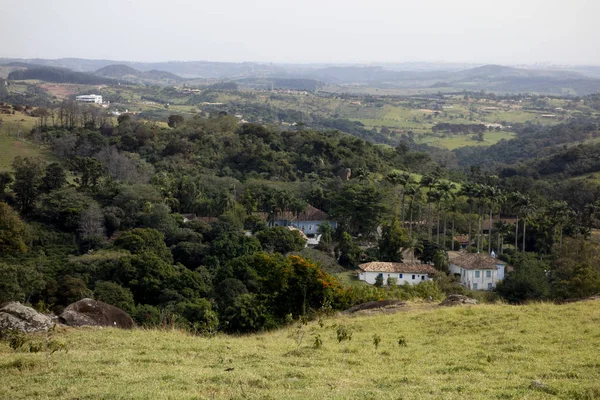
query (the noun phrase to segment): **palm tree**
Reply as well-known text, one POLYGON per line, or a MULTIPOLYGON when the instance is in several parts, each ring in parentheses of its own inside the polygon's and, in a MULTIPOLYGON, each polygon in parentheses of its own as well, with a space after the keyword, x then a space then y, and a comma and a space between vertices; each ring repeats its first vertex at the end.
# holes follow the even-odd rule
POLYGON ((497 242, 498 250, 499 254, 503 254, 504 238, 509 232, 510 234, 511 229, 510 225, 502 221, 497 221, 494 225, 497 235, 497 242))
POLYGON ((454 251, 455 249, 455 223, 456 215, 458 211, 458 205, 455 200, 453 197, 453 201, 448 206, 447 211, 451 212, 452 216, 451 240, 451 250, 454 251))
POLYGON ((574 212, 572 210, 565 201, 560 202, 554 202, 549 206, 547 211, 550 217, 554 224, 554 241, 558 230, 560 238, 559 241, 559 245, 562 249, 562 238, 563 234, 564 224, 568 222, 574 212))
POLYGON ((588 229, 589 238, 591 239, 592 235, 592 230, 594 219, 596 219, 600 212, 600 200, 593 203, 586 204, 584 208, 584 218, 587 223, 586 225, 588 229))
POLYGON ((420 190, 416 185, 410 184, 405 187, 404 193, 410 197, 409 208, 409 237, 412 237, 413 211, 413 206, 415 198, 419 193, 420 195, 420 190))
POLYGON ((428 234, 428 238, 430 241, 432 237, 431 222, 431 202, 433 199, 431 195, 432 192, 437 183, 437 178, 430 175, 424 175, 420 181, 420 186, 423 188, 427 188, 427 214, 428 234))
POLYGON ((404 221, 405 202, 406 196, 406 187, 411 181, 411 177, 409 173, 405 172, 391 171, 384 179, 394 187, 399 185, 403 188, 402 192, 401 203, 401 221, 404 221))
POLYGON ((515 229, 515 242, 514 247, 516 253, 518 250, 518 241, 519 219, 519 213, 521 209, 522 205, 524 201, 524 196, 519 192, 514 192, 509 195, 508 199, 511 209, 513 209, 516 214, 515 229))
POLYGON ((483 221, 484 207, 487 200, 488 186, 484 185, 476 185, 475 189, 474 198, 476 200, 478 207, 478 227, 477 250, 478 254, 481 250, 483 237, 483 221))
POLYGON ((493 211, 495 206, 501 204, 505 198, 501 190, 495 187, 487 187, 488 192, 487 194, 490 202, 489 221, 488 249, 488 254, 491 254, 492 232, 493 228, 492 222, 493 218, 493 211))
MULTIPOLYGON (((436 204, 437 215, 436 222, 437 226, 436 231, 436 242, 439 246, 440 220, 440 204, 444 193, 436 188, 436 190, 429 192, 428 193, 428 201, 432 203, 436 204)), ((430 230, 430 240, 431 238, 431 228, 430 230)))
POLYGON ((534 212, 536 208, 531 199, 529 196, 525 195, 523 198, 522 205, 521 209, 524 215, 523 231, 522 252, 524 253, 525 251, 526 237, 526 231, 527 219, 530 214, 534 212))
MULTIPOLYGON (((444 216, 444 221, 443 225, 444 229, 444 238, 443 247, 446 248, 446 238, 447 216, 447 204, 450 199, 455 200, 455 193, 453 192, 456 188, 456 184, 452 182, 448 181, 442 181, 437 185, 437 189, 440 194, 440 200, 438 203, 438 212, 439 210, 439 203, 443 201, 445 205, 444 216)), ((439 243, 439 215, 438 217, 438 245, 439 243)))
POLYGON ((472 229, 472 217, 473 201, 476 191, 477 185, 472 183, 464 183, 459 191, 459 195, 467 197, 467 203, 469 204, 468 227, 468 246, 470 246, 472 237, 471 235, 472 229))

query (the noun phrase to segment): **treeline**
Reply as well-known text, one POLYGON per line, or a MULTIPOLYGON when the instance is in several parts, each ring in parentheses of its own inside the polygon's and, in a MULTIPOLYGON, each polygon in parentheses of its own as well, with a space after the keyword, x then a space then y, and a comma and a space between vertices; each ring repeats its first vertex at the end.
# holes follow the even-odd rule
POLYGON ((50 67, 40 67, 36 66, 25 69, 12 71, 8 76, 8 80, 32 80, 34 79, 48 82, 61 83, 84 84, 97 85, 104 84, 108 85, 117 83, 112 79, 100 77, 89 73, 78 72, 64 68, 50 67))
POLYGON ((535 158, 548 156, 561 151, 560 146, 585 140, 592 138, 592 134, 598 131, 599 127, 597 120, 585 118, 568 123, 556 125, 551 127, 530 125, 525 125, 517 127, 517 137, 509 140, 503 140, 494 145, 484 148, 466 147, 453 150, 457 157, 459 165, 466 167, 474 165, 485 167, 491 170, 504 166, 512 166, 519 162, 535 158))

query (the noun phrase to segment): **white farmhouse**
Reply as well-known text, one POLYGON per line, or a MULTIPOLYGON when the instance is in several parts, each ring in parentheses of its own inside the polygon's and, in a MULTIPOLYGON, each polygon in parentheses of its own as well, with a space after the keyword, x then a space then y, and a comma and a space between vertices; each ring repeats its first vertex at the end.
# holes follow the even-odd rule
POLYGON ((455 256, 450 258, 450 272, 460 277, 460 283, 467 288, 473 290, 491 290, 495 288, 498 282, 504 278, 506 264, 499 260, 486 254, 474 253, 460 253, 455 256))
POLYGON ((91 94, 89 95, 82 95, 76 96, 76 101, 79 102, 102 104, 102 96, 100 95, 91 94))
POLYGON ((404 283, 415 284, 425 281, 431 280, 436 271, 432 266, 426 264, 412 263, 375 262, 370 262, 359 265, 360 270, 358 276, 359 280, 364 281, 370 284, 375 284, 377 277, 382 276, 384 285, 387 284, 387 278, 397 278, 397 285, 403 285, 404 283))

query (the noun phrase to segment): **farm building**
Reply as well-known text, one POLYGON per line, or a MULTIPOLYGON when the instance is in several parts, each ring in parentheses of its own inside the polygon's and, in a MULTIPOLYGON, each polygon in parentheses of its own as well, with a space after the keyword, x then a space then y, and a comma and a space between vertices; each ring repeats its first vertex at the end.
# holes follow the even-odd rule
POLYGON ((76 96, 76 101, 79 102, 102 104, 102 96, 100 95, 91 94, 89 95, 82 95, 76 96))
POLYGON ((370 284, 375 284, 377 277, 382 276, 384 284, 387 284, 387 278, 393 278, 397 279, 397 285, 401 285, 408 283, 412 285, 425 281, 432 280, 432 276, 437 272, 431 265, 416 263, 405 263, 379 262, 375 261, 359 265, 360 270, 358 274, 358 279, 370 284))
POLYGON ((450 259, 450 272, 454 274, 460 278, 460 283, 468 289, 477 290, 491 290, 495 288, 498 282, 503 279, 506 265, 505 263, 487 254, 473 253, 452 252, 453 254, 449 253, 450 259))

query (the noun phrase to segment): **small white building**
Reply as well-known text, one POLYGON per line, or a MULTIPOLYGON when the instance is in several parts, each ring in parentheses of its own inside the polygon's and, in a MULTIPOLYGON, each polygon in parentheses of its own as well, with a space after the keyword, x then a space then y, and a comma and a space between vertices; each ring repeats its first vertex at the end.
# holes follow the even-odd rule
POLYGON ((492 290, 496 287, 497 283, 503 279, 506 265, 505 263, 497 259, 486 254, 474 253, 461 253, 456 256, 450 258, 450 272, 460 277, 460 283, 467 288, 473 290, 492 290))
POLYGON ((76 96, 76 101, 79 102, 102 104, 102 96, 100 95, 91 94, 89 95, 84 95, 76 96))
POLYGON ((358 279, 374 285, 378 276, 382 277, 385 286, 389 277, 397 279, 397 285, 402 285, 408 282, 411 285, 420 283, 426 281, 432 280, 432 276, 437 272, 431 265, 415 263, 372 262, 359 265, 360 270, 358 274, 358 279))

